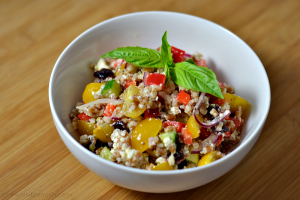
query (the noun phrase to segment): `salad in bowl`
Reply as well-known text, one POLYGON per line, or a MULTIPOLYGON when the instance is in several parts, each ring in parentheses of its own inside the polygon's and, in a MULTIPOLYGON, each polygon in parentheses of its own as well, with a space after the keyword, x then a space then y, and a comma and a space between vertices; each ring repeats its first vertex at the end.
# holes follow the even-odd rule
POLYGON ((167 40, 167 31, 162 38, 162 45, 157 49, 151 49, 139 47, 120 47, 101 56, 98 62, 91 65, 93 71, 94 81, 86 85, 85 89, 82 93, 82 101, 78 102, 70 114, 73 127, 80 135, 79 142, 90 151, 107 160, 130 167, 151 170, 178 170, 204 166, 227 155, 231 147, 240 142, 241 127, 244 121, 242 115, 248 105, 248 101, 239 96, 235 95, 234 87, 223 82, 219 82, 214 72, 207 65, 205 59, 201 53, 188 54, 183 50, 170 45, 167 40))

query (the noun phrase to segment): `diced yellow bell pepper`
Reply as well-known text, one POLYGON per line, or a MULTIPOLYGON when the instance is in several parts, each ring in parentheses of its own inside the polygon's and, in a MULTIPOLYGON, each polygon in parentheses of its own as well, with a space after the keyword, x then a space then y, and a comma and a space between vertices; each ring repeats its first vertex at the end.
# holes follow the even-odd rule
POLYGON ((111 134, 113 133, 114 129, 114 127, 110 125, 112 124, 110 124, 106 123, 102 125, 97 127, 98 128, 94 129, 93 133, 96 138, 103 142, 109 142, 113 141, 111 139, 111 134))
POLYGON ((93 134, 93 130, 96 128, 94 128, 95 124, 93 123, 86 122, 82 120, 79 120, 77 123, 77 129, 80 135, 91 135, 93 134))
POLYGON ((206 165, 212 162, 221 158, 220 153, 219 151, 213 151, 211 152, 210 152, 204 155, 199 161, 198 166, 201 166, 206 165))
POLYGON ((148 139, 151 137, 156 137, 159 132, 162 126, 162 124, 161 120, 153 118, 148 118, 138 123, 131 136, 132 148, 140 151, 143 152, 147 149, 149 148, 149 144, 148 139))
POLYGON ((100 87, 104 84, 102 83, 91 83, 87 85, 83 93, 82 98, 84 102, 84 103, 88 103, 92 101, 93 101, 97 100, 94 98, 94 94, 102 88, 100 87))
POLYGON ((199 137, 200 132, 200 128, 201 128, 199 124, 196 121, 193 115, 191 115, 188 120, 187 123, 187 128, 190 132, 192 135, 192 137, 193 139, 199 137))
POLYGON ((164 162, 164 163, 159 164, 155 166, 154 167, 152 170, 173 170, 174 169, 172 165, 171 167, 168 162, 164 162))
POLYGON ((243 112, 246 108, 248 105, 248 101, 234 94, 227 93, 223 95, 225 100, 226 99, 229 102, 230 106, 230 111, 233 113, 239 110, 238 107, 241 106, 241 111, 243 112))

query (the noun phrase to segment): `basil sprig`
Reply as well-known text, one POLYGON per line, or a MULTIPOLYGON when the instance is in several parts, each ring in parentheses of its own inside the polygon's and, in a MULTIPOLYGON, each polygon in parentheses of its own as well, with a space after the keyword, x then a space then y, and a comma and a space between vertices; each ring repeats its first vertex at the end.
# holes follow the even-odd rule
POLYGON ((171 70, 170 74, 172 78, 173 81, 177 84, 186 88, 191 89, 196 91, 200 91, 204 92, 209 93, 220 98, 222 98, 220 89, 216 76, 213 71, 205 67, 200 67, 194 64, 192 64, 188 62, 179 62, 181 63, 176 63, 174 68, 171 70))
POLYGON ((110 57, 108 58, 118 59, 122 59, 126 61, 127 62, 140 67, 148 67, 159 68, 163 67, 165 62, 161 55, 161 53, 153 49, 144 48, 140 47, 120 47, 112 51, 101 56, 103 58, 110 57))
POLYGON ((207 68, 197 66, 195 62, 192 59, 174 64, 171 51, 171 47, 168 43, 167 38, 167 30, 162 38, 161 52, 151 49, 139 47, 121 47, 114 50, 101 56, 103 58, 107 58, 122 59, 129 63, 141 67, 147 67, 160 68, 164 67, 166 78, 165 84, 167 84, 170 77, 176 84, 189 89, 202 92, 209 93, 215 96, 223 99, 224 98, 220 89, 216 76, 213 71, 207 68))

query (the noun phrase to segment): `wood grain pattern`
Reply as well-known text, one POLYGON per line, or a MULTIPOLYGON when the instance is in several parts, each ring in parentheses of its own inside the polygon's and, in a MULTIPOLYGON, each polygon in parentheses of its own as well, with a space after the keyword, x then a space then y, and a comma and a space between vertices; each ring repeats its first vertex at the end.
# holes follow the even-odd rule
POLYGON ((254 1, 190 0, 183 1, 167 0, 140 1, 136 0, 95 1, 91 0, 56 1, 48 0, 0 0, 0 111, 1 115, 0 126, 0 167, 0 199, 28 199, 33 197, 47 199, 204 199, 300 199, 300 103, 300 77, 300 2, 296 0, 259 0, 254 1), (48 83, 53 66, 63 49, 77 36, 88 28, 109 18, 127 13, 147 10, 161 10, 181 12, 201 17, 220 24, 242 38, 258 55, 265 67, 271 84, 272 99, 270 112, 261 135, 254 147, 246 157, 231 171, 215 181, 198 188, 183 192, 167 194, 152 194, 128 190, 115 185, 95 175, 78 162, 70 153, 61 140, 54 126, 51 115, 48 100, 48 83))

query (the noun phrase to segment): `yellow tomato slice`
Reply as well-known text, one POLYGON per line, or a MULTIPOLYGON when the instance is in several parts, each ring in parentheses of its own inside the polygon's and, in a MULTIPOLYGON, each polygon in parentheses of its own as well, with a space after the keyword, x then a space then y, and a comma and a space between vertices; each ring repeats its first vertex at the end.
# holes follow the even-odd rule
POLYGON ((84 120, 79 120, 77 123, 77 129, 80 135, 92 135, 93 133, 94 128, 95 124, 83 121, 84 120))
POLYGON ((209 153, 208 153, 203 156, 202 157, 199 161, 198 166, 201 166, 206 165, 212 162, 221 158, 220 153, 219 151, 213 151, 209 153))
POLYGON ((172 165, 171 167, 168 162, 164 162, 164 163, 159 164, 155 166, 154 167, 152 170, 173 170, 174 169, 172 165))
POLYGON ((193 115, 191 115, 188 120, 187 123, 187 128, 190 132, 192 135, 192 137, 193 139, 199 137, 200 131, 200 126, 196 121, 193 115))
POLYGON ((136 86, 130 85, 125 91, 125 100, 123 106, 123 112, 125 116, 133 118, 137 117, 143 114, 146 109, 146 106, 142 107, 144 108, 139 108, 139 102, 135 102, 132 97, 132 96, 137 95, 139 94, 139 90, 136 86), (132 104, 135 104, 135 108, 133 110, 131 107, 132 104))
POLYGON ((94 136, 98 139, 103 142, 109 142, 113 141, 111 139, 111 134, 113 133, 114 129, 114 127, 110 125, 112 124, 110 124, 106 123, 102 125, 97 127, 93 132, 94 136))
POLYGON ((93 101, 97 100, 94 98, 94 94, 99 90, 100 90, 102 85, 104 84, 102 83, 91 83, 87 85, 83 93, 82 98, 84 102, 84 103, 88 103, 92 101, 93 101))
POLYGON ((234 94, 233 94, 228 93, 224 94, 224 99, 226 99, 230 104, 230 110, 231 112, 235 112, 238 111, 238 107, 241 106, 241 111, 243 112, 248 105, 248 101, 234 94))
POLYGON ((133 148, 142 152, 144 152, 149 146, 148 140, 150 137, 154 137, 157 136, 157 135, 161 129, 162 125, 162 122, 158 119, 152 118, 148 118, 138 123, 136 127, 132 133, 131 140, 132 144, 132 148, 133 148))

